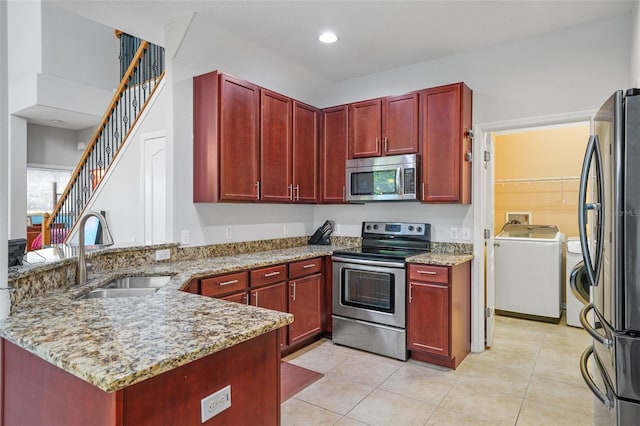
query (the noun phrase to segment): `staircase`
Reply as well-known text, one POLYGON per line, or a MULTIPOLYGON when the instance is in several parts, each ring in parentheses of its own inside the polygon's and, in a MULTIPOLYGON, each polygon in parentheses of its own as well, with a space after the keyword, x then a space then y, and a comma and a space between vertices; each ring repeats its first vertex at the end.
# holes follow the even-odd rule
POLYGON ((120 37, 121 51, 121 82, 92 138, 72 174, 68 184, 50 215, 45 214, 43 225, 43 245, 59 244, 67 241, 104 176, 122 148, 127 143, 132 130, 164 76, 164 48, 124 33, 115 32, 120 37))

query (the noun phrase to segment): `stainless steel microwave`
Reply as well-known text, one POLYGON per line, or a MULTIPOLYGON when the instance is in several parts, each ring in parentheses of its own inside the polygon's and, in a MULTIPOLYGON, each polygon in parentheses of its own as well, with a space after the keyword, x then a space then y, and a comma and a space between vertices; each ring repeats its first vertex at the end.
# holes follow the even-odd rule
POLYGON ((395 201, 418 200, 419 196, 417 189, 418 185, 419 157, 415 154, 364 158, 346 160, 346 200, 354 202, 381 201, 395 201))

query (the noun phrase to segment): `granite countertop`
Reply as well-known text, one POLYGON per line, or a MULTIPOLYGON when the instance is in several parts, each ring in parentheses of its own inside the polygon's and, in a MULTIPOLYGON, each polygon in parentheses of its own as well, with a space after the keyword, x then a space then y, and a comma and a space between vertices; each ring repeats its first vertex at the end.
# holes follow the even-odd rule
POLYGON ((431 252, 413 256, 407 258, 407 263, 426 264, 445 266, 454 266, 462 264, 473 259, 474 255, 460 254, 436 253, 431 252))
MULTIPOLYGON (((86 284, 79 286, 72 285, 52 291, 46 295, 25 300, 15 306, 13 314, 0 322, 0 336, 51 363, 107 392, 113 392, 284 326, 293 322, 293 315, 178 291, 194 279, 276 264, 329 255, 339 246, 300 246, 292 248, 194 260, 170 261, 129 268, 119 268, 108 273, 94 274, 86 284), (113 279, 133 275, 172 275, 170 281, 155 293, 147 296, 106 299, 80 299, 83 295, 113 279)), ((474 256, 436 253, 411 257, 408 262, 455 265, 469 260, 474 256)))
POLYGON ((293 322, 293 315, 178 291, 193 279, 240 270, 328 255, 334 250, 332 246, 303 246, 295 248, 205 259, 160 263, 95 275, 84 285, 55 290, 44 296, 26 300, 16 306, 13 314, 0 322, 0 335, 7 340, 107 392, 113 392, 255 337, 277 329, 293 322), (112 279, 130 275, 173 275, 168 283, 152 295, 109 299, 77 299, 91 290, 102 285, 112 279))

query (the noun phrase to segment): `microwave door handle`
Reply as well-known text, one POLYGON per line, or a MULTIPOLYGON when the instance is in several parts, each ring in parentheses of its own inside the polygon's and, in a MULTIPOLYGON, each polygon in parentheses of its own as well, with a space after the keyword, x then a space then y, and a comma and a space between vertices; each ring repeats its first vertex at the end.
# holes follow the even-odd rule
POLYGON ((398 167, 396 171, 396 194, 401 195, 403 194, 402 189, 403 188, 402 181, 402 173, 403 169, 402 167, 398 167))

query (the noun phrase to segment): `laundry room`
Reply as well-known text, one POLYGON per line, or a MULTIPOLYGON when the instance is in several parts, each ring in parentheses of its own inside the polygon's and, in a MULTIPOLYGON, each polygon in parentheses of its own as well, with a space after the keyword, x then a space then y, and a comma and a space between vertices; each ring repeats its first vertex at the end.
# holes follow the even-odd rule
POLYGON ((588 121, 554 126, 514 130, 493 134, 494 158, 495 301, 497 314, 579 327, 577 312, 582 304, 573 294, 569 286, 568 275, 580 258, 579 242, 575 243, 578 233, 578 197, 581 169, 590 129, 588 121))

